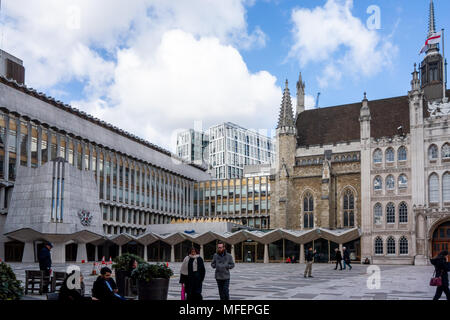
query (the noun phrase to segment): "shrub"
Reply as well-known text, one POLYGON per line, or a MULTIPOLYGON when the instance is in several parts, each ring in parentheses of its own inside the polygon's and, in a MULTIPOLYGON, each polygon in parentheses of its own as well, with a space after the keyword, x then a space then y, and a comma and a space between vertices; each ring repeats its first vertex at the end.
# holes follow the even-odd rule
POLYGON ((0 262, 0 300, 18 300, 22 297, 23 293, 23 289, 21 286, 21 281, 17 280, 15 275, 13 271, 10 266, 3 262, 0 262))
POLYGON ((165 264, 154 264, 144 263, 139 265, 132 273, 132 277, 140 281, 150 282, 154 278, 162 278, 169 279, 173 275, 173 271, 165 264))
POLYGON ((142 259, 142 258, 136 255, 128 253, 126 253, 118 257, 114 258, 112 268, 116 271, 126 271, 130 272, 133 270, 131 265, 132 261, 136 260, 138 264, 139 265, 146 262, 142 259))

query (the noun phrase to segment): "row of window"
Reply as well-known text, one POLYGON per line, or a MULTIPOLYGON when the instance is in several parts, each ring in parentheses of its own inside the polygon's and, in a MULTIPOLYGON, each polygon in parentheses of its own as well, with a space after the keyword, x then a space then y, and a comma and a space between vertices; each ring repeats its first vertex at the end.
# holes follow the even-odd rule
MULTIPOLYGON (((428 148, 428 154, 429 160, 437 160, 439 157, 439 149, 437 145, 433 144, 428 148)), ((442 159, 450 159, 450 145, 449 143, 445 143, 441 148, 441 155, 442 159)))
MULTIPOLYGON (((408 179, 406 175, 404 174, 400 174, 397 180, 398 188, 401 189, 406 189, 408 186, 408 179)), ((392 175, 388 175, 385 181, 387 190, 393 190, 397 187, 395 187, 396 180, 394 176, 392 175)), ((379 191, 383 189, 383 180, 381 176, 377 176, 374 178, 373 187, 374 191, 379 191)))
MULTIPOLYGON (((395 160, 395 153, 394 148, 390 147, 386 149, 385 154, 385 161, 388 163, 393 163, 395 160)), ((398 148, 397 153, 397 157, 398 161, 406 161, 407 159, 407 151, 406 147, 402 146, 398 148)), ((373 154, 373 161, 375 164, 380 163, 382 163, 383 159, 383 153, 381 149, 376 149, 373 154)))
MULTIPOLYGON (((386 205, 385 209, 386 215, 386 222, 391 224, 395 223, 396 219, 396 211, 395 204, 391 202, 386 205)), ((398 207, 398 215, 400 223, 408 223, 408 208, 406 202, 401 202, 398 207)), ((383 211, 381 203, 376 203, 374 207, 374 224, 378 225, 382 224, 383 211)))
MULTIPOLYGON (((438 174, 434 173, 429 176, 428 182, 429 202, 432 203, 436 203, 436 204, 440 202, 439 182, 439 178, 438 174)), ((450 202, 450 173, 448 172, 447 172, 443 174, 442 179, 442 198, 444 202, 450 202)))
MULTIPOLYGON (((396 248, 396 242, 394 237, 390 236, 387 238, 386 245, 386 250, 388 255, 395 255, 397 251, 396 248)), ((403 236, 399 239, 398 244, 399 255, 407 255, 408 253, 408 239, 404 236, 403 236)), ((375 239, 374 246, 374 251, 376 255, 383 255, 384 253, 384 245, 383 240, 380 236, 375 239)))

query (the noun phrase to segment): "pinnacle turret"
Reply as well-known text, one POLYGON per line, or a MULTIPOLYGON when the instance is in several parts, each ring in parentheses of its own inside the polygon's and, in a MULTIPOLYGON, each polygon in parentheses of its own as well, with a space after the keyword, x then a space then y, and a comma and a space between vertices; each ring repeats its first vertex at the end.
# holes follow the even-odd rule
POLYGON ((291 97, 290 92, 288 86, 288 80, 286 80, 285 85, 280 111, 277 129, 279 129, 285 127, 294 127, 294 122, 292 106, 291 97))

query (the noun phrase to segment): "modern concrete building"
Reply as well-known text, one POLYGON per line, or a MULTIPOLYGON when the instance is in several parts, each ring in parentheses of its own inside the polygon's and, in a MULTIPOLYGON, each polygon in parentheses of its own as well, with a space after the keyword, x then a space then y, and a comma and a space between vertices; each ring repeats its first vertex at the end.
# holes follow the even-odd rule
POLYGON ((271 138, 265 136, 254 131, 243 128, 230 122, 228 122, 214 126, 208 129, 209 143, 209 163, 212 176, 218 179, 227 179, 243 177, 244 166, 248 165, 267 164, 272 164, 275 160, 275 148, 271 138))

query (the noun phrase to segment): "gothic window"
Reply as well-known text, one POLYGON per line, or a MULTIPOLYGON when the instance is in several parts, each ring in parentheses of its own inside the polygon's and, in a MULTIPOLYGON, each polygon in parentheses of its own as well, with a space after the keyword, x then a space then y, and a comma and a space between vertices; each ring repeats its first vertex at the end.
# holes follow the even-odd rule
POLYGON ((438 203, 439 201, 439 180, 438 175, 434 173, 429 178, 428 186, 429 190, 429 202, 432 203, 438 203))
POLYGON ((389 190, 393 190, 395 187, 395 180, 393 176, 391 175, 389 175, 386 179, 386 188, 389 190))
POLYGON ((398 150, 398 161, 406 161, 407 159, 407 151, 405 147, 401 146, 398 150))
POLYGON ((401 202, 399 206, 399 222, 402 223, 407 223, 408 221, 408 211, 407 204, 405 202, 401 202))
POLYGON ((398 186, 400 189, 407 188, 408 182, 408 180, 406 176, 407 175, 401 174, 398 179, 398 186))
POLYGON ((374 180, 374 190, 377 191, 381 190, 382 188, 382 180, 380 176, 377 176, 374 180))
POLYGON ((386 151, 386 162, 394 162, 394 150, 392 148, 388 148, 386 151))
POLYGON ((438 147, 434 144, 429 147, 428 152, 429 160, 436 160, 438 157, 438 147))
POLYGON ((387 239, 387 254, 395 254, 395 240, 392 236, 387 239))
POLYGON ((354 196, 351 190, 347 190, 344 195, 343 201, 344 203, 343 210, 344 208, 344 213, 343 226, 346 227, 353 227, 355 226, 354 221, 354 196))
POLYGON ((382 151, 380 149, 376 149, 374 152, 373 157, 373 162, 376 163, 381 163, 382 161, 382 151))
POLYGON ((374 222, 376 225, 380 225, 382 222, 382 205, 380 203, 376 203, 374 207, 374 222))
POLYGON ((304 222, 304 227, 305 229, 314 228, 314 201, 313 196, 309 193, 307 193, 304 198, 303 206, 304 222))
POLYGON ((442 150, 442 158, 450 158, 450 144, 447 143, 443 145, 442 150))
POLYGON ((401 255, 407 255, 408 253, 408 241, 406 237, 402 236, 399 241, 399 250, 401 255))
POLYGON ((395 205, 392 203, 388 203, 386 207, 386 222, 389 223, 395 223, 395 205))
POLYGON ((448 172, 446 172, 443 176, 443 201, 446 202, 450 202, 450 173, 448 172))
POLYGON ((375 250, 375 254, 383 254, 383 240, 379 237, 378 236, 375 240, 375 244, 374 248, 375 250))

